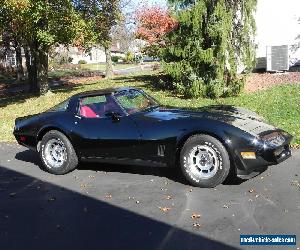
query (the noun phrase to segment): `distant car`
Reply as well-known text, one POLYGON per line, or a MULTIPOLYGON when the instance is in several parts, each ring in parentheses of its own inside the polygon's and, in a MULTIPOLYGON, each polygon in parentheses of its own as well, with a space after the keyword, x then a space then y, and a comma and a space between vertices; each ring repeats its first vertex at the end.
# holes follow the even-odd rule
POLYGON ((157 101, 140 89, 129 88, 122 88, 99 90, 77 94, 62 103, 47 111, 39 114, 16 119, 14 133, 15 137, 20 144, 38 151, 46 171, 55 174, 65 174, 75 169, 79 161, 96 161, 108 163, 135 165, 179 167, 185 178, 193 185, 203 187, 214 187, 223 182, 228 175, 230 171, 242 178, 248 178, 264 170, 267 166, 277 164, 291 156, 290 145, 292 136, 286 132, 267 124, 254 113, 245 109, 231 106, 210 106, 192 110, 168 108, 160 106, 157 101))

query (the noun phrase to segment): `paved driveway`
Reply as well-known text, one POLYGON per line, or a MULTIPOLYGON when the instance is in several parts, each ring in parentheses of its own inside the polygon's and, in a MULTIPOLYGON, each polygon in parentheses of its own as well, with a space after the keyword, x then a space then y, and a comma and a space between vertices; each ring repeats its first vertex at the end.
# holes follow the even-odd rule
MULTIPOLYGON (((36 154, 16 144, 0 144, 0 250, 29 249, 185 249, 241 249, 239 242, 239 234, 296 234, 298 238, 297 248, 300 242, 300 151, 293 151, 293 157, 280 165, 271 167, 261 175, 237 185, 222 185, 214 189, 193 188, 186 184, 169 169, 123 166, 112 166, 100 164, 81 164, 79 169, 64 176, 54 176, 39 170, 40 161, 36 154)), ((248 248, 251 249, 269 249, 265 248, 248 248)), ((281 248, 272 247, 272 249, 285 249, 281 248)))

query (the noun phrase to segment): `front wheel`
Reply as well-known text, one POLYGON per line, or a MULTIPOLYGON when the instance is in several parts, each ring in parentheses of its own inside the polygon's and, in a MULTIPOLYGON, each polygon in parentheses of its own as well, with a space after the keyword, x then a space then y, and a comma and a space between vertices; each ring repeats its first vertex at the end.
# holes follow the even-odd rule
POLYGON ((41 141, 39 153, 45 170, 53 174, 60 175, 65 174, 73 170, 77 167, 78 163, 78 159, 75 151, 71 143, 67 137, 63 133, 53 130, 46 133, 43 137, 41 141))
POLYGON ((208 135, 201 134, 192 136, 186 141, 180 153, 180 164, 181 170, 186 179, 194 186, 205 187, 214 187, 220 184, 225 180, 229 173, 230 167, 230 161, 229 156, 226 149, 220 141, 213 137, 208 135))

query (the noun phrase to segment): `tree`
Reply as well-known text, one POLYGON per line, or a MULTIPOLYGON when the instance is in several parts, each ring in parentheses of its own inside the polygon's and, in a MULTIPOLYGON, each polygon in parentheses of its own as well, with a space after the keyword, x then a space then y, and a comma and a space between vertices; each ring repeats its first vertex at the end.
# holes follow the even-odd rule
POLYGON ((145 51, 148 55, 153 56, 159 56, 160 50, 165 44, 164 39, 165 35, 177 27, 178 23, 176 19, 172 17, 168 11, 156 6, 151 7, 147 7, 140 10, 136 12, 137 26, 136 37, 143 40, 147 42, 147 46, 145 47, 145 51))
POLYGON ((175 88, 187 96, 194 97, 202 96, 215 98, 221 96, 238 94, 242 89, 244 82, 237 74, 237 66, 242 65, 247 69, 251 69, 255 61, 254 39, 255 31, 255 21, 253 16, 256 6, 256 0, 216 0, 212 1, 208 0, 189 1, 171 0, 178 18, 179 26, 175 31, 171 32, 166 40, 167 45, 163 53, 164 69, 173 79, 175 88))
POLYGON ((26 63, 28 71, 28 77, 31 84, 31 90, 40 94, 45 94, 49 90, 48 79, 48 53, 51 46, 59 44, 68 45, 74 43, 81 43, 86 31, 85 24, 75 10, 71 0, 0 0, 0 25, 7 27, 12 27, 9 31, 16 37, 18 42, 25 49, 26 63))
POLYGON ((84 0, 80 1, 76 1, 76 8, 82 15, 84 19, 88 22, 90 27, 93 32, 94 36, 94 41, 104 47, 106 56, 106 77, 111 77, 113 73, 111 54, 111 50, 110 49, 112 41, 111 33, 113 28, 121 17, 120 6, 120 0, 84 0))
POLYGON ((135 38, 135 34, 134 33, 128 26, 125 20, 120 20, 117 25, 112 28, 112 35, 111 35, 113 43, 119 43, 121 51, 127 52, 130 51, 131 47, 134 42, 135 38))
MULTIPOLYGON (((13 46, 16 54, 16 65, 17 81, 20 81, 22 78, 24 73, 23 70, 22 62, 21 47, 22 31, 24 27, 25 23, 23 21, 22 14, 26 6, 26 2, 20 0, 17 4, 17 8, 12 9, 12 11, 6 12, 5 9, 0 7, 4 13, 1 13, 0 18, 0 27, 2 39, 0 45, 6 49, 6 51, 10 51, 13 46), (3 18, 3 14, 7 15, 3 18)), ((2 3, 0 0, 0 4, 2 3)))

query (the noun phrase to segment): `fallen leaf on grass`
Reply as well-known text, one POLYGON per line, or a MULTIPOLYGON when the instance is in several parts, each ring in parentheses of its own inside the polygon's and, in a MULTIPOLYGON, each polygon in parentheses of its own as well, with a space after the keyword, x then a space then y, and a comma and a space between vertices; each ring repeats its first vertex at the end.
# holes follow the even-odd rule
POLYGON ((168 207, 159 207, 159 209, 163 212, 167 212, 172 209, 168 207))
POLYGON ((193 213, 191 216, 192 219, 198 219, 202 216, 199 214, 193 213))

